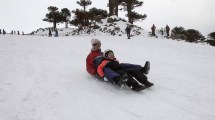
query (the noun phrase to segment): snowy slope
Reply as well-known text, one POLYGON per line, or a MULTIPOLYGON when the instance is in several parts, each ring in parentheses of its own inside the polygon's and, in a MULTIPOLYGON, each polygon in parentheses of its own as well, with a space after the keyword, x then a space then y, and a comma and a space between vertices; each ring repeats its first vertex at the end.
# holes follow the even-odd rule
MULTIPOLYGON (((96 22, 94 21, 90 28, 82 27, 83 29, 78 32, 78 27, 76 28, 57 28, 60 37, 61 36, 72 36, 81 34, 82 35, 105 35, 122 36, 124 33, 125 35, 125 30, 126 28, 130 23, 127 22, 121 18, 118 17, 114 15, 104 19, 101 19, 101 22, 96 22), (97 26, 97 29, 94 29, 94 26, 97 26), (108 19, 111 19, 112 21, 111 23, 108 19)), ((54 30, 50 28, 41 28, 37 30, 32 32, 31 35, 40 36, 48 36, 49 30, 50 29, 54 31, 51 32, 53 36, 55 35, 55 31, 54 30)), ((131 36, 134 36, 146 33, 141 27, 135 25, 131 25, 132 27, 131 32, 131 36)))
POLYGON ((85 59, 90 50, 90 39, 95 36, 78 36, 53 38, 34 36, 22 36, 0 35, 0 120, 118 120, 116 119, 125 120, 215 120, 215 97, 213 92, 215 91, 215 76, 214 72, 215 68, 215 51, 214 47, 198 44, 193 44, 158 38, 151 38, 141 35, 128 40, 125 36, 97 36, 95 37, 102 41, 102 49, 112 49, 120 62, 126 62, 144 65, 146 60, 151 61, 151 70, 148 76, 149 80, 155 84, 152 88, 139 92, 134 92, 127 89, 121 90, 106 82, 102 82, 94 79, 85 71, 85 59))

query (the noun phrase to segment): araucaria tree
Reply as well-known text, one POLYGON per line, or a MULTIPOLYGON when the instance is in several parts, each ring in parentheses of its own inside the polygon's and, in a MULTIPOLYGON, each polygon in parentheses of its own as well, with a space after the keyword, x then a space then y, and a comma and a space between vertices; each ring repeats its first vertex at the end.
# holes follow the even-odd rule
POLYGON ((132 24, 133 24, 134 20, 135 19, 131 18, 135 16, 136 18, 137 16, 140 17, 139 19, 145 19, 146 18, 146 14, 142 15, 138 14, 138 16, 137 13, 133 11, 136 7, 138 7, 142 6, 143 2, 138 0, 123 0, 122 4, 121 4, 124 8, 125 11, 127 11, 128 21, 129 22, 132 24))
POLYGON ((71 15, 71 14, 69 10, 70 9, 64 8, 62 10, 61 8, 61 13, 63 18, 62 19, 63 22, 65 22, 65 27, 68 28, 69 17, 70 19, 71 15))
POLYGON ((49 13, 46 14, 46 18, 42 19, 44 20, 42 21, 53 22, 53 27, 56 28, 56 24, 60 22, 62 22, 62 15, 58 10, 58 8, 54 6, 52 6, 48 7, 48 9, 49 13))
POLYGON ((185 34, 187 38, 186 41, 189 42, 200 42, 206 39, 204 37, 198 30, 193 29, 189 29, 185 31, 185 34))
MULTIPOLYGON (((101 19, 106 18, 108 14, 106 10, 100 9, 98 9, 94 7, 90 9, 88 10, 90 11, 86 12, 86 13, 88 17, 87 16, 87 20, 89 20, 89 25, 94 21, 95 21, 99 22, 101 19)), ((69 23, 76 26, 80 25, 83 26, 85 25, 85 20, 86 18, 83 10, 75 9, 77 10, 74 10, 71 12, 75 14, 73 20, 69 23)))
POLYGON ((212 32, 209 34, 208 35, 207 41, 210 45, 215 46, 215 32, 212 32))
POLYGON ((82 27, 84 25, 85 15, 83 10, 75 9, 77 10, 74 10, 71 12, 75 14, 74 19, 70 21, 70 25, 71 24, 75 26, 81 25, 82 27))
POLYGON ((131 18, 131 23, 135 22, 141 19, 142 20, 143 20, 148 16, 146 14, 142 15, 136 12, 132 12, 130 16, 131 18))
POLYGON ((106 18, 108 15, 107 11, 102 9, 98 9, 94 7, 88 10, 90 11, 88 13, 89 17, 88 17, 91 22, 95 20, 96 21, 98 22, 102 19, 106 18))
POLYGON ((92 4, 91 0, 79 0, 81 1, 77 1, 77 5, 78 4, 83 7, 84 11, 85 21, 84 19, 85 23, 84 21, 84 26, 87 26, 89 21, 88 20, 87 18, 86 7, 92 4))

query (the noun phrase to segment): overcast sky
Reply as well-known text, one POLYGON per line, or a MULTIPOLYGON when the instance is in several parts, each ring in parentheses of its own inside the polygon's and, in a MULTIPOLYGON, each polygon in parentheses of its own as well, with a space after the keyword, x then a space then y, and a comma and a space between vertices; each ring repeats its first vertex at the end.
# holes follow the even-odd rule
MULTIPOLYGON (((153 23, 158 28, 164 27, 168 24, 172 28, 176 26, 182 26, 186 29, 195 29, 200 31, 204 36, 211 32, 215 32, 215 0, 143 0, 144 2, 143 6, 134 10, 142 14, 147 14, 147 19, 143 21, 135 23, 147 30, 149 30, 153 23)), ((47 22, 42 21, 46 13, 48 13, 47 8, 50 6, 55 6, 59 8, 59 10, 63 8, 68 8, 69 10, 73 10, 77 8, 82 8, 76 4, 76 0, 0 0, 0 29, 4 29, 8 32, 11 32, 11 30, 18 30, 23 31, 27 33, 31 32, 39 28, 50 27, 54 25, 47 22)), ((93 4, 87 8, 95 7, 104 9, 108 10, 107 5, 108 0, 91 0, 93 4)), ((120 12, 120 17, 125 17, 125 13, 120 12)))

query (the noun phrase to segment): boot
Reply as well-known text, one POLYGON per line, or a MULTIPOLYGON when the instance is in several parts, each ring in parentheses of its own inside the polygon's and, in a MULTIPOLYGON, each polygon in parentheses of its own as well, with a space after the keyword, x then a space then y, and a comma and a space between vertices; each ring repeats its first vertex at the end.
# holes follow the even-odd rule
POLYGON ((148 74, 150 70, 150 62, 148 61, 146 61, 144 67, 143 68, 143 72, 144 74, 148 74))
POLYGON ((145 89, 146 87, 142 85, 139 85, 139 84, 135 86, 131 89, 138 92, 139 91, 141 91, 145 89))
POLYGON ((148 88, 152 87, 154 84, 150 82, 149 81, 146 85, 145 83, 145 87, 148 88))
POLYGON ((126 85, 126 83, 128 80, 128 76, 125 74, 121 76, 118 81, 117 85, 122 88, 122 87, 126 85))

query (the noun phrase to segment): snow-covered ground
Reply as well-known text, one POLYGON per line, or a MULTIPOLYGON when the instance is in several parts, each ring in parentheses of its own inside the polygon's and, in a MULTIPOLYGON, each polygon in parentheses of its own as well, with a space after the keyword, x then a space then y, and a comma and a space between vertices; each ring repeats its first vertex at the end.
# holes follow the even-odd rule
MULTIPOLYGON (((91 28, 82 27, 84 28, 78 32, 78 27, 72 28, 57 28, 59 37, 60 36, 72 36, 81 34, 84 35, 90 35, 88 34, 95 35, 105 35, 122 36, 124 33, 125 35, 125 30, 128 24, 129 25, 131 24, 125 21, 121 18, 118 17, 114 15, 104 19, 101 19, 101 22, 92 22, 95 24, 91 24, 91 28), (98 27, 97 29, 94 29, 94 25, 98 27), (108 21, 109 18, 110 20, 111 18, 112 22, 108 21)), ((54 30, 50 28, 41 28, 37 30, 32 32, 31 35, 38 36, 48 36, 49 34, 49 29, 53 31, 50 33, 54 36, 56 34, 54 30)), ((135 25, 131 25, 131 35, 134 36, 142 34, 146 34, 146 31, 144 30, 140 27, 135 25)))
POLYGON ((67 37, 48 37, 32 36, 0 35, 0 120, 215 120, 215 76, 214 72, 215 68, 215 48, 207 45, 196 44, 176 41, 159 38, 151 38, 142 35, 133 37, 129 40, 125 36, 88 36, 84 35, 67 37), (97 81, 86 72, 85 64, 85 60, 91 48, 90 41, 93 37, 102 40, 102 50, 108 49, 112 49, 120 62, 126 62, 144 65, 146 60, 151 61, 151 70, 148 76, 149 80, 155 84, 152 88, 139 92, 135 92, 128 89, 120 89, 106 82, 97 81))

